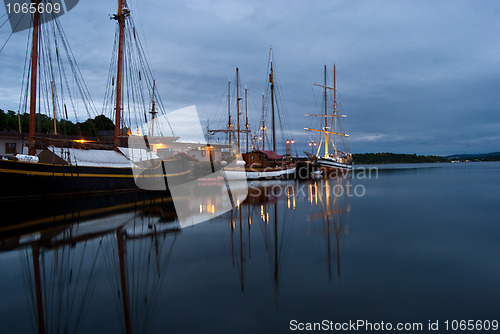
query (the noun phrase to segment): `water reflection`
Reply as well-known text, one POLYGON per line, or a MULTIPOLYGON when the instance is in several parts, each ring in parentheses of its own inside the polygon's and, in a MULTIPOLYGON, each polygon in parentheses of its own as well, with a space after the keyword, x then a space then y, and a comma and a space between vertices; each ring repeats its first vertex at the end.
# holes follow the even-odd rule
MULTIPOLYGON (((162 284, 176 237, 180 229, 173 212, 170 197, 134 194, 144 199, 130 202, 130 194, 122 198, 122 202, 109 207, 88 207, 76 212, 57 213, 52 216, 52 227, 47 227, 46 221, 51 221, 50 216, 42 218, 44 229, 17 236, 10 236, 10 245, 15 244, 12 240, 16 239, 19 246, 23 246, 20 251, 25 290, 33 306, 32 319, 37 333, 73 333, 80 332, 85 316, 89 311, 89 303, 94 297, 96 287, 107 281, 103 271, 110 275, 109 279, 116 301, 120 306, 125 333, 143 332, 147 329, 148 319, 154 308, 157 291, 162 284), (106 217, 110 212, 115 214, 106 217)), ((93 198, 95 202, 99 202, 99 198, 93 198)))
POLYGON ((168 227, 169 224, 157 224, 148 217, 143 217, 130 226, 122 227, 116 230, 116 249, 111 247, 111 255, 110 264, 115 270, 110 271, 112 290, 120 292, 114 295, 118 308, 122 310, 123 317, 121 317, 125 333, 145 333, 149 331, 150 319, 155 315, 158 298, 161 294, 161 288, 165 286, 164 281, 167 276, 167 272, 179 229, 175 227, 168 227))
POLYGON ((310 191, 310 203, 316 205, 320 208, 320 212, 308 215, 307 220, 310 222, 316 222, 321 221, 324 227, 321 231, 326 237, 327 243, 327 248, 328 270, 329 278, 331 281, 332 275, 332 259, 335 257, 337 264, 337 276, 340 281, 341 274, 341 268, 340 245, 343 234, 348 232, 348 226, 344 224, 344 216, 350 212, 350 208, 349 197, 346 191, 349 187, 350 180, 345 178, 337 178, 325 182, 321 182, 318 191, 318 182, 314 182, 314 188, 311 184, 310 191), (335 237, 335 249, 332 251, 332 233, 335 237))
MULTIPOLYGON (((48 202, 35 208, 34 203, 21 203, 16 215, 2 220, 0 227, 0 265, 2 269, 0 315, 2 332, 25 333, 30 331, 44 333, 148 333, 289 332, 289 320, 316 321, 332 318, 344 322, 357 317, 371 321, 424 321, 466 317, 494 319, 500 298, 495 291, 500 273, 491 254, 498 253, 499 226, 492 217, 498 217, 498 164, 469 165, 473 167, 432 168, 410 179, 406 173, 385 173, 378 179, 360 179, 353 173, 352 184, 366 186, 366 197, 349 196, 350 179, 303 181, 252 182, 248 184, 248 197, 235 208, 208 221, 181 229, 170 198, 135 195, 123 200, 101 198, 48 202), (465 309, 460 305, 474 305, 465 309), (461 191, 449 192, 457 187, 461 191)), ((217 211, 216 201, 204 203, 191 200, 191 206, 196 212, 217 211)))
MULTIPOLYGON (((341 192, 351 181, 345 177, 331 180, 301 181, 256 181, 248 183, 248 195, 242 203, 236 195, 236 207, 209 222, 187 228, 187 236, 182 230, 170 197, 148 193, 124 194, 122 198, 115 197, 111 205, 106 198, 87 198, 72 204, 61 202, 56 211, 34 219, 30 216, 13 224, 29 228, 16 229, 6 225, 0 235, 2 250, 18 249, 21 255, 23 288, 30 304, 33 328, 39 333, 73 333, 94 329, 91 319, 105 317, 111 332, 134 333, 158 332, 158 319, 164 319, 163 325, 167 326, 170 318, 164 314, 162 307, 173 291, 180 290, 184 298, 200 301, 200 294, 193 295, 180 279, 179 267, 170 270, 172 254, 179 258, 181 263, 190 255, 189 250, 200 250, 199 242, 208 240, 210 247, 216 249, 222 247, 214 241, 220 236, 231 239, 231 256, 229 268, 237 275, 239 290, 247 294, 248 287, 263 298, 272 298, 277 308, 281 294, 291 294, 286 286, 294 281, 296 273, 310 270, 310 283, 319 278, 314 262, 327 263, 329 281, 336 269, 338 280, 341 276, 341 258, 342 240, 348 229, 344 217, 350 212, 349 199, 345 192, 341 192), (214 221, 229 225, 228 234, 214 225, 214 221), (309 251, 313 245, 322 248, 320 255, 309 251), (108 305, 115 305, 114 316, 109 315, 108 305)), ((186 197, 186 207, 193 208, 193 221, 206 214, 217 212, 219 200, 200 201, 195 197, 186 197)), ((187 285, 203 286, 203 279, 211 280, 226 272, 224 265, 211 268, 211 277, 204 273, 201 265, 196 265, 193 270, 198 270, 187 285)), ((211 253, 205 253, 202 261, 220 261, 210 258, 211 253)), ((227 295, 234 295, 230 288, 227 295)))
MULTIPOLYGON (((292 261, 285 258, 290 248, 297 249, 292 243, 300 242, 304 235, 297 231, 306 223, 306 232, 320 237, 316 242, 320 244, 324 241, 324 252, 328 268, 328 277, 331 281, 334 263, 339 281, 341 277, 341 255, 342 241, 348 230, 348 225, 345 218, 350 211, 349 194, 351 179, 347 177, 327 180, 316 180, 304 182, 266 181, 256 181, 249 183, 248 198, 230 213, 232 263, 234 267, 239 269, 241 291, 245 291, 245 281, 246 263, 251 261, 252 253, 252 233, 262 233, 254 236, 256 246, 263 246, 269 262, 272 267, 272 277, 274 281, 274 289, 277 303, 283 264, 292 261), (235 242, 240 244, 235 251, 235 242), (301 220, 302 215, 305 219, 301 220)), ((318 259, 311 258, 307 260, 313 262, 318 259)), ((291 272, 298 269, 292 267, 291 272)))

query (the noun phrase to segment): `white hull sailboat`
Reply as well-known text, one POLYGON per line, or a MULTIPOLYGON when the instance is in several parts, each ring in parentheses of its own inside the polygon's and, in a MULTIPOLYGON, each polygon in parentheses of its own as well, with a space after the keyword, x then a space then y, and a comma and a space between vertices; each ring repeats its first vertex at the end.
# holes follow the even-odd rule
POLYGON ((284 162, 283 157, 277 154, 276 145, 275 104, 275 88, 272 53, 272 46, 270 52, 269 65, 270 63, 269 74, 269 81, 272 123, 271 133, 272 137, 272 151, 265 151, 265 132, 264 101, 263 104, 262 127, 262 150, 254 150, 243 155, 246 165, 247 179, 251 180, 266 179, 284 179, 291 178, 294 176, 296 169, 295 163, 289 160, 284 162))
POLYGON ((237 116, 236 125, 236 129, 231 121, 231 106, 230 81, 228 84, 228 119, 227 128, 221 129, 208 130, 209 134, 222 133, 227 133, 230 150, 232 150, 232 135, 236 136, 236 146, 234 154, 230 153, 230 160, 233 160, 230 165, 224 167, 224 172, 227 177, 235 179, 246 179, 250 180, 271 179, 284 179, 293 178, 296 168, 295 164, 291 159, 285 160, 283 156, 276 153, 275 108, 273 62, 271 48, 270 55, 269 83, 271 108, 272 126, 271 132, 272 138, 272 151, 265 151, 264 98, 263 98, 262 133, 262 149, 256 149, 256 145, 252 145, 253 150, 249 151, 249 137, 250 133, 246 103, 247 99, 246 88, 245 89, 245 129, 240 128, 240 108, 239 103, 241 99, 239 93, 239 69, 236 67, 236 112, 237 116), (246 153, 242 153, 240 137, 241 132, 246 134, 246 153))

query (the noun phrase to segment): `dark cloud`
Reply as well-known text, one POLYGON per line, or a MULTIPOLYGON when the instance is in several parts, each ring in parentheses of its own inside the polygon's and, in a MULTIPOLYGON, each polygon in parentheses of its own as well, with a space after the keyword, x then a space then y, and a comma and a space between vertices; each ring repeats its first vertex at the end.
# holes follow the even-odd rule
MULTIPOLYGON (((497 37, 500 33, 500 3, 494 0, 478 1, 287 1, 208 1, 200 0, 164 2, 129 0, 139 33, 146 45, 157 79, 158 88, 167 107, 173 109, 195 104, 202 118, 210 118, 217 109, 228 78, 233 78, 236 66, 240 68, 243 84, 247 85, 254 100, 251 122, 258 122, 261 91, 265 88, 268 47, 272 44, 281 87, 298 151, 307 150, 308 135, 301 130, 308 121, 303 115, 316 106, 311 84, 322 81, 323 64, 337 65, 337 78, 344 113, 348 116, 352 152, 386 151, 431 154, 494 151, 500 150, 500 44, 497 37)), ((116 11, 113 2, 83 1, 61 19, 97 106, 102 101, 114 33, 114 22, 107 18, 116 11)), ((0 54, 2 77, 9 76, 12 80, 1 84, 0 103, 3 108, 15 108, 17 104, 26 36, 19 33, 12 37, 7 50, 0 54)))

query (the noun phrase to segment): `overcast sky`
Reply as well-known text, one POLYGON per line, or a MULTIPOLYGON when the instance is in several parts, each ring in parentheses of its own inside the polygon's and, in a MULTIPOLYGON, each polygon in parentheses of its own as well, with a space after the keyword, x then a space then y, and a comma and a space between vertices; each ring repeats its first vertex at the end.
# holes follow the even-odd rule
MULTIPOLYGON (((343 112, 348 115, 351 152, 392 152, 426 154, 474 153, 500 151, 500 0, 443 1, 365 1, 313 0, 309 1, 235 0, 210 0, 172 1, 130 0, 129 6, 143 41, 147 47, 158 89, 168 111, 195 104, 202 120, 215 114, 220 107, 228 78, 234 78, 234 69, 239 66, 242 82, 249 88, 251 121, 257 122, 260 114, 260 95, 264 88, 269 47, 272 43, 275 63, 278 69, 280 88, 296 142, 297 151, 308 150, 308 136, 302 128, 310 124, 303 114, 318 112, 316 99, 322 92, 313 92, 312 83, 322 83, 324 64, 331 68, 335 62, 343 112)), ((101 108, 114 35, 114 23, 108 16, 116 12, 114 0, 80 0, 78 6, 60 18, 98 110, 101 108)), ((17 110, 26 41, 26 31, 13 35, 0 55, 0 108, 17 110)), ((10 32, 3 26, 0 40, 3 44, 10 32)))

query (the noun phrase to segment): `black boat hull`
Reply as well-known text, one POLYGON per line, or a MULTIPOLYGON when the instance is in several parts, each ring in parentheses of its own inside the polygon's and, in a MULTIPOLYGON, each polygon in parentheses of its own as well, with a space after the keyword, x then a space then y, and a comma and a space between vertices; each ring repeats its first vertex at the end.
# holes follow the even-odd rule
POLYGON ((168 183, 180 183, 188 180, 190 176, 190 170, 184 160, 173 159, 164 161, 155 168, 145 169, 139 177, 135 177, 132 168, 76 166, 57 164, 48 164, 16 161, 0 160, 0 197, 54 195, 61 195, 74 193, 91 192, 116 191, 132 189, 168 190, 168 183))

